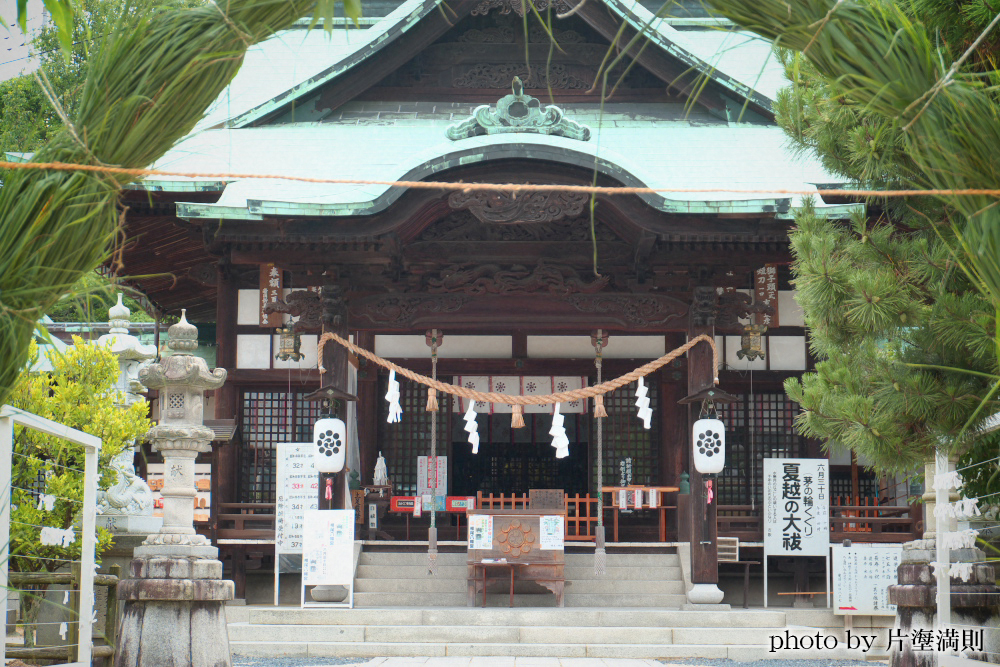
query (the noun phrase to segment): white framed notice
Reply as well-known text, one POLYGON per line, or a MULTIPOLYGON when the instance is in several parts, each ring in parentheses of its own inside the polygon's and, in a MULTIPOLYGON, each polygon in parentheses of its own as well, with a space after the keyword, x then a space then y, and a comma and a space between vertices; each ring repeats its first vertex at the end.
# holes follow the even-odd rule
MULTIPOLYGON (((417 496, 428 495, 446 497, 448 485, 447 472, 448 456, 442 456, 432 457, 428 456, 417 456, 417 496)), ((425 506, 423 510, 427 511, 431 508, 425 506)))
POLYGON ((468 522, 469 550, 476 550, 491 549, 493 540, 493 516, 485 515, 477 515, 473 514, 468 517, 468 522))
POLYGON ((827 459, 765 458, 763 462, 764 478, 764 600, 767 607, 767 557, 772 555, 793 556, 823 556, 826 562, 828 607, 832 602, 829 583, 830 578, 829 505, 829 463, 827 459))
POLYGON ((871 615, 892 616, 896 615, 896 606, 888 602, 888 587, 898 583, 897 570, 902 558, 902 545, 871 545, 854 543, 850 547, 832 545, 834 613, 838 615, 871 615))
POLYGON ((301 606, 324 606, 353 607, 354 577, 354 566, 353 559, 355 535, 355 510, 322 510, 314 509, 306 512, 304 517, 303 560, 301 591, 301 606), (342 603, 306 602, 306 587, 340 585, 348 588, 348 601, 342 603))
MULTIPOLYGON (((315 468, 315 444, 311 443, 280 443, 276 445, 277 464, 276 469, 275 546, 274 591, 274 605, 279 605, 280 580, 282 556, 301 556, 303 548, 304 513, 318 508, 318 474, 315 468)), ((290 566, 283 571, 294 571, 290 566)))
POLYGON ((564 550, 565 517, 560 515, 543 515, 539 517, 540 523, 540 535, 539 548, 542 550, 564 550))

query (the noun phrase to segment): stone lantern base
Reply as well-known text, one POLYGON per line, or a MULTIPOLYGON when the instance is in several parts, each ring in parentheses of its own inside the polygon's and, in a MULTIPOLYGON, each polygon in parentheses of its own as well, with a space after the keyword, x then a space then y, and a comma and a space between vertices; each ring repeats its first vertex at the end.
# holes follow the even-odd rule
POLYGON ((124 603, 120 633, 114 663, 115 667, 161 667, 168 664, 177 667, 230 667, 231 661, 224 603, 234 598, 234 585, 232 581, 222 579, 222 562, 213 559, 155 556, 134 558, 131 563, 131 579, 120 582, 117 595, 124 603))

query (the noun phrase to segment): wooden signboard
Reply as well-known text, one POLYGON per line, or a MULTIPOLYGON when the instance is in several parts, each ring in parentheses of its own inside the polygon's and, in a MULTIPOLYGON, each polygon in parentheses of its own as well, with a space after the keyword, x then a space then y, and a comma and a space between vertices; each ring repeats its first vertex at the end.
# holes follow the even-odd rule
POLYGON ((897 607, 888 602, 888 586, 897 584, 897 571, 902 557, 902 545, 863 545, 855 543, 850 547, 836 545, 832 546, 834 595, 834 613, 838 615, 872 615, 895 616, 897 607))
POLYGON ((282 271, 272 263, 260 265, 259 281, 260 295, 259 299, 260 309, 260 316, 259 323, 260 327, 273 328, 281 327, 283 315, 277 312, 268 313, 263 309, 270 303, 277 302, 283 294, 282 285, 282 271))
POLYGON ((555 593, 559 607, 563 605, 565 555, 564 550, 565 508, 534 511, 516 510, 469 510, 468 589, 467 606, 474 606, 477 592, 485 594, 485 568, 509 569, 512 587, 515 580, 536 582, 555 593))

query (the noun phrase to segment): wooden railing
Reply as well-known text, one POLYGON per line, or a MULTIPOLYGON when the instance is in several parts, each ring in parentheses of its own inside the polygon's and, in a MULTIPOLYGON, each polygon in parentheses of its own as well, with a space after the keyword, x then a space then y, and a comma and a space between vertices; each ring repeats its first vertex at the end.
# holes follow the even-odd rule
POLYGON ((275 503, 219 503, 218 526, 215 539, 227 540, 231 544, 238 541, 265 540, 273 541, 275 537, 275 503))
POLYGON ((565 495, 566 503, 565 541, 585 541, 590 542, 596 540, 596 528, 598 521, 597 499, 587 494, 583 496, 576 494, 572 497, 565 495))
POLYGON ((477 509, 490 510, 523 510, 528 508, 529 504, 529 498, 527 494, 523 494, 519 495, 515 494, 508 495, 502 494, 496 495, 492 494, 484 495, 481 491, 477 493, 477 509))
MULTIPOLYGON (((838 542, 844 539, 867 542, 901 543, 915 539, 922 533, 922 506, 918 504, 900 506, 878 505, 873 502, 850 504, 843 502, 851 498, 837 497, 830 506, 830 537, 832 542, 838 542)), ((737 537, 742 541, 763 541, 761 508, 748 505, 718 505, 718 535, 728 537, 737 537)))

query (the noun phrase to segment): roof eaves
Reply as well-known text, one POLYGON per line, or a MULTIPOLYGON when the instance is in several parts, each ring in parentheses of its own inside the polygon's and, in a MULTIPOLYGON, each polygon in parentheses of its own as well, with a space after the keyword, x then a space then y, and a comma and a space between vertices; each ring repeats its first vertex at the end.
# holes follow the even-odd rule
POLYGON ((227 121, 223 126, 233 128, 242 128, 250 125, 288 103, 314 91, 336 77, 363 62, 380 51, 388 44, 417 24, 424 16, 437 9, 445 0, 406 0, 398 8, 380 22, 365 30, 358 49, 334 65, 266 102, 243 113, 227 121))
POLYGON ((755 90, 750 86, 712 65, 672 40, 661 28, 673 30, 669 20, 657 17, 636 0, 604 0, 604 4, 613 12, 617 14, 638 32, 643 33, 654 43, 671 55, 694 70, 707 76, 720 85, 751 103, 769 111, 773 110, 773 100, 755 90))

